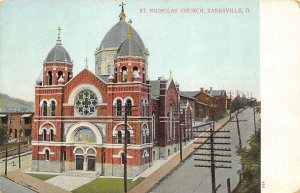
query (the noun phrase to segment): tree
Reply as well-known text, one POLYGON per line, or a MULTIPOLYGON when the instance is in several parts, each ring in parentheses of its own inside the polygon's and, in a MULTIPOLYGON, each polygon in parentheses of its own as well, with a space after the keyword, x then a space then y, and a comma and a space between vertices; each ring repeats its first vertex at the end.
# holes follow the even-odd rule
POLYGON ((7 128, 2 124, 0 124, 0 145, 3 145, 6 141, 7 143, 7 128))
POLYGON ((241 185, 239 191, 241 193, 259 193, 261 192, 260 187, 260 169, 261 171, 260 159, 261 147, 260 149, 261 136, 260 132, 256 132, 258 133, 252 135, 248 141, 248 145, 243 148, 239 148, 237 149, 237 153, 240 157, 243 170, 241 171, 242 177, 241 185))

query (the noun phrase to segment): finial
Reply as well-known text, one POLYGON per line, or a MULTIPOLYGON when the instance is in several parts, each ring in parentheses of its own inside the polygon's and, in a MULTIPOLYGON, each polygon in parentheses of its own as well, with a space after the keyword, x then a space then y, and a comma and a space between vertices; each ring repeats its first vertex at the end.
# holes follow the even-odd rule
POLYGON ((130 19, 129 18, 128 25, 129 23, 128 28, 128 39, 131 39, 132 37, 132 32, 131 28, 132 20, 130 19))
POLYGON ((124 12, 124 5, 127 5, 123 3, 123 0, 121 4, 118 5, 122 7, 121 12, 119 15, 120 21, 123 20, 121 21, 125 21, 125 18, 126 16, 124 12))
POLYGON ((171 70, 169 71, 170 75, 170 80, 172 77, 172 71, 171 70))
POLYGON ((62 30, 59 26, 57 29, 58 35, 58 39, 56 40, 60 40, 60 31, 62 30))
POLYGON ((84 61, 86 62, 85 68, 89 69, 88 68, 88 61, 89 61, 86 57, 84 61))

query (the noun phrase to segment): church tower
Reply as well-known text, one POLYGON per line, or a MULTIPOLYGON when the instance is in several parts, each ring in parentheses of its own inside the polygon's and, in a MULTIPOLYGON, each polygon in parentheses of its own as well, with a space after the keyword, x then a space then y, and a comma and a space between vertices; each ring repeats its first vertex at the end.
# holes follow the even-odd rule
POLYGON ((48 54, 43 63, 43 79, 39 78, 36 82, 35 93, 35 112, 32 139, 32 171, 40 171, 62 172, 64 167, 63 162, 66 157, 66 153, 65 146, 55 146, 54 144, 64 142, 63 122, 61 118, 64 114, 63 104, 64 100, 64 85, 73 77, 73 65, 70 57, 68 53, 61 43, 60 34, 61 29, 59 26, 58 31, 58 37, 55 45, 48 54))
MULTIPOLYGON (((107 33, 103 39, 99 47, 95 52, 95 72, 97 76, 105 76, 106 78, 110 75, 114 75, 114 60, 116 56, 118 49, 123 42, 127 39, 127 34, 128 28, 130 24, 125 21, 126 15, 124 9, 124 2, 118 6, 121 6, 121 11, 119 15, 119 22, 112 27, 107 33)), ((139 35, 135 30, 135 29, 131 27, 132 38, 139 47, 142 53, 145 60, 146 69, 148 69, 147 65, 148 61, 149 52, 139 35)), ((148 75, 146 72, 146 79, 148 79, 148 75)))
POLYGON ((62 85, 69 81, 72 78, 73 74, 73 65, 70 57, 68 53, 62 45, 60 37, 60 33, 61 29, 60 27, 56 30, 58 30, 58 37, 55 45, 49 53, 45 60, 43 66, 44 66, 43 71, 43 85, 62 85))

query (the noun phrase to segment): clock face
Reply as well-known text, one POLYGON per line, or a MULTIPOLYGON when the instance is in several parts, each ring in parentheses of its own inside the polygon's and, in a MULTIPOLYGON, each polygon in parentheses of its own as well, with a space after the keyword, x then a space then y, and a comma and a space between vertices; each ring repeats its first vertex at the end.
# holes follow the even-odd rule
POLYGON ((96 112, 97 102, 97 98, 96 94, 91 91, 92 90, 86 89, 84 90, 79 92, 76 97, 75 99, 75 103, 76 111, 81 115, 87 116, 92 115, 94 115, 96 112))

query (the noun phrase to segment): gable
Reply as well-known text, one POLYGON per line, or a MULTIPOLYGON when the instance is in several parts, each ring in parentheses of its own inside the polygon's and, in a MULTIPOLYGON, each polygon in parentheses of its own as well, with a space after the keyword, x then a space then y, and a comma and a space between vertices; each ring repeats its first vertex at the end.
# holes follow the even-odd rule
POLYGON ((67 103, 69 99, 70 95, 73 91, 75 89, 81 88, 80 87, 80 85, 85 85, 88 87, 90 87, 97 92, 99 92, 101 96, 103 104, 107 102, 107 86, 105 82, 99 78, 93 73, 87 69, 85 69, 82 71, 73 78, 65 85, 64 90, 64 103, 67 103))

